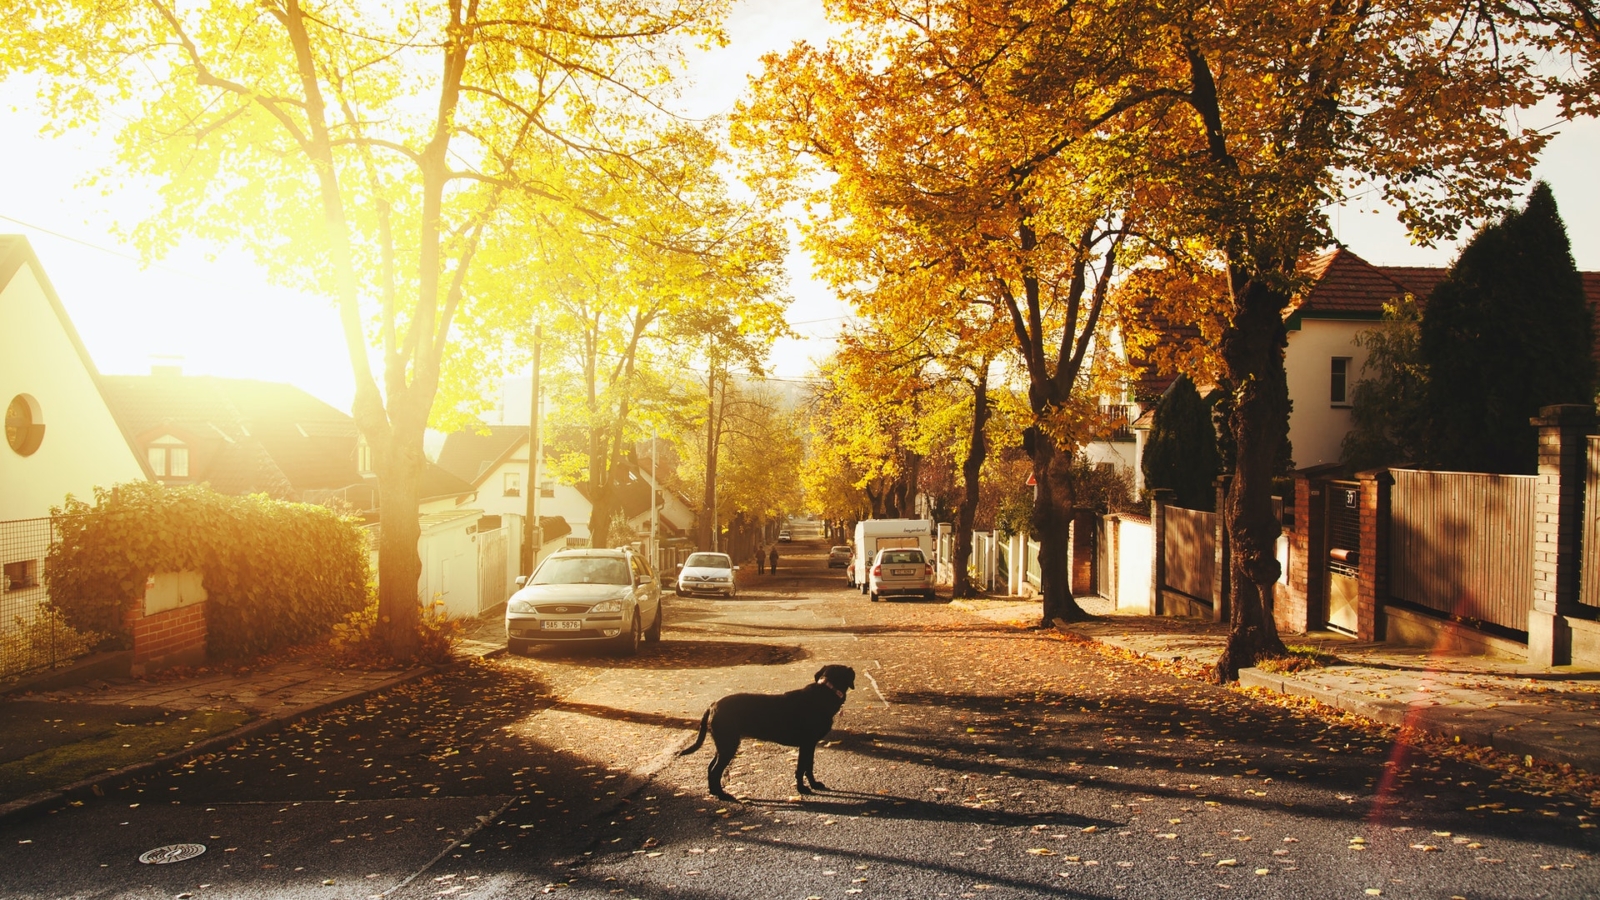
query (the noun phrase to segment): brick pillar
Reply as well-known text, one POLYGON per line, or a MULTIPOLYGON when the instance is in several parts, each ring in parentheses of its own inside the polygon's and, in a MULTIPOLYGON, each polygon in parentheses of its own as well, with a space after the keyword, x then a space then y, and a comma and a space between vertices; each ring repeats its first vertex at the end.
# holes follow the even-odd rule
POLYGON ((1165 522, 1167 506, 1175 501, 1175 490, 1158 488, 1151 491, 1150 510, 1150 518, 1152 531, 1152 569, 1150 581, 1150 613, 1155 616, 1164 614, 1162 594, 1166 574, 1165 555, 1166 535, 1165 522))
POLYGON ((1326 519, 1325 480, 1305 473, 1296 473, 1294 481, 1294 525, 1290 535, 1290 554, 1288 578, 1288 608, 1279 617, 1288 620, 1291 632, 1302 633, 1322 626, 1326 619, 1325 609, 1326 519))
POLYGON ((1232 475, 1221 475, 1215 479, 1216 499, 1215 506, 1214 559, 1211 621, 1221 622, 1230 620, 1230 599, 1231 557, 1227 527, 1227 503, 1232 475))
POLYGON ((1383 640, 1382 609, 1389 596, 1390 588, 1389 568, 1391 523, 1391 496, 1394 479, 1387 469, 1376 469, 1358 473, 1359 489, 1361 550, 1358 563, 1359 579, 1359 597, 1357 613, 1357 638, 1363 641, 1383 640))
POLYGON ((1537 470, 1534 504, 1534 577, 1532 607, 1529 614, 1529 663, 1539 666, 1568 665, 1571 661, 1571 630, 1564 617, 1577 611, 1582 560, 1581 547, 1588 435, 1595 429, 1594 409, 1582 403, 1546 406, 1530 421, 1538 430, 1537 470))

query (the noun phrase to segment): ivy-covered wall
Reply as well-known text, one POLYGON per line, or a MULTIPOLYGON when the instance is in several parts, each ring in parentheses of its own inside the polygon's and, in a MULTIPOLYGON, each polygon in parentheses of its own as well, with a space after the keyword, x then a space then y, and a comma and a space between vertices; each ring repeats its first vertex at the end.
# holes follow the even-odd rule
POLYGON ((48 555, 46 571, 51 602, 74 628, 106 634, 123 647, 129 646, 123 611, 143 592, 147 577, 154 572, 198 571, 209 598, 209 646, 213 657, 242 657, 271 651, 320 636, 367 602, 370 581, 365 537, 355 520, 346 519, 324 507, 271 500, 265 496, 231 497, 202 486, 169 487, 149 482, 132 482, 109 489, 96 488, 94 504, 71 498, 57 508, 59 539, 48 555))

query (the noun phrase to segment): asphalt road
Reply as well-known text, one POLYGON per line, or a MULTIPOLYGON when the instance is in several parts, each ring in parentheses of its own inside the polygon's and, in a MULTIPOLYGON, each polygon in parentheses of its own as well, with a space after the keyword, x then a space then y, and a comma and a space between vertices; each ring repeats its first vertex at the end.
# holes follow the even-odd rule
POLYGON ((555 648, 468 666, 129 785, 83 805, 0 828, 0 896, 8 898, 522 898, 546 893, 588 898, 917 898, 1086 897, 1511 898, 1600 896, 1595 814, 1584 798, 1540 791, 1540 785, 1397 745, 1391 732, 1346 719, 1329 720, 1238 692, 1176 677, 1046 633, 998 626, 939 602, 869 602, 822 565, 825 544, 786 544, 781 574, 757 579, 735 601, 669 598, 666 641, 627 661, 555 648), (711 749, 680 758, 704 707, 723 693, 800 688, 826 662, 854 665, 859 679, 815 765, 830 792, 803 799, 793 793, 793 750, 748 742, 727 775, 738 804, 707 799, 704 770, 711 749), (141 864, 141 852, 176 844, 204 845, 202 855, 172 864, 141 864))

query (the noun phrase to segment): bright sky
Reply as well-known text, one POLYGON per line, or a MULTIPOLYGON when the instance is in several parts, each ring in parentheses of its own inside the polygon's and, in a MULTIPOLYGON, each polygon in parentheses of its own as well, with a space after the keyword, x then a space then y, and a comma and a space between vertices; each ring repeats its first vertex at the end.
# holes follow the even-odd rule
MULTIPOLYGON (((190 243, 156 266, 142 267, 116 235, 116 226, 130 227, 154 207, 151 194, 134 189, 105 196, 80 182, 108 158, 107 140, 83 134, 53 141, 40 137, 29 84, 0 84, 0 107, 10 110, 0 131, 0 156, 8 176, 0 200, 0 233, 24 233, 33 244, 98 368, 106 374, 143 374, 153 362, 180 361, 184 372, 293 383, 344 411, 349 409, 354 386, 336 317, 328 301, 271 287, 243 254, 190 243)), ((822 40, 828 32, 819 0, 742 0, 729 25, 731 44, 694 63, 695 86, 686 101, 692 114, 701 115, 728 111, 764 53, 783 49, 796 39, 822 40)), ((1600 159, 1600 123, 1586 121, 1560 126, 1536 173, 1553 184, 1580 269, 1600 269, 1600 182, 1594 162, 1600 159)), ((789 318, 800 338, 780 343, 772 363, 775 377, 805 377, 832 348, 831 339, 850 310, 810 277, 810 265, 801 253, 789 257, 791 308, 789 318)), ((1377 264, 1448 265, 1456 247, 1413 248, 1391 212, 1366 197, 1337 212, 1337 237, 1363 257, 1377 264)), ((1542 128, 1555 120, 1548 114, 1530 123, 1542 128)))

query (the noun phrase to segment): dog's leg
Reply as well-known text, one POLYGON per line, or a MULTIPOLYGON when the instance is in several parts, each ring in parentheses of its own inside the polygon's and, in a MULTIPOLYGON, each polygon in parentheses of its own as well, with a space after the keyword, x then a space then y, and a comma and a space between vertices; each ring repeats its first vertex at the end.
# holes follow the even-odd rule
POLYGON ((722 788, 723 775, 731 763, 740 745, 740 737, 729 740, 720 737, 713 733, 715 752, 714 757, 708 767, 708 788, 710 793, 719 798, 726 800, 736 799, 722 788))
POLYGON ((814 793, 812 789, 826 791, 827 787, 816 779, 814 773, 814 762, 815 744, 800 745, 795 776, 798 792, 802 794, 809 794, 814 793), (808 788, 807 781, 811 784, 808 788))

